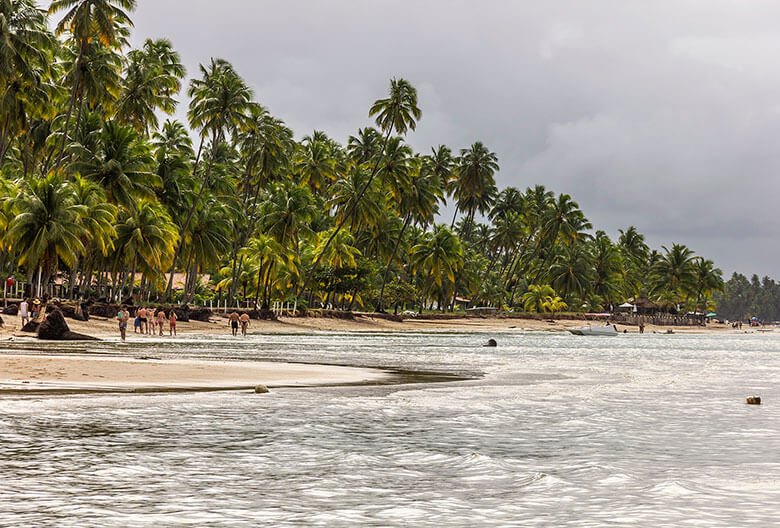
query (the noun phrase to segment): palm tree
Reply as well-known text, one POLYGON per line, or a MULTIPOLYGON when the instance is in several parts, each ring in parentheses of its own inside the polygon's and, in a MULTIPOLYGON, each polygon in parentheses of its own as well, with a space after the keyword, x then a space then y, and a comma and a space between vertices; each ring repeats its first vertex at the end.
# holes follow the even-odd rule
MULTIPOLYGON (((384 142, 380 151, 381 156, 377 156, 372 171, 350 207, 337 224, 325 246, 329 245, 350 219, 354 210, 370 187, 382 164, 386 148, 393 132, 403 135, 409 130, 415 130, 417 121, 421 116, 421 112, 417 104, 417 91, 407 80, 393 78, 390 83, 389 97, 375 101, 369 111, 369 116, 376 116, 375 121, 380 130, 385 134, 384 142)), ((301 289, 301 293, 305 290, 324 252, 324 249, 314 261, 310 272, 301 289)))
POLYGON ((44 107, 45 93, 42 89, 44 75, 49 71, 50 53, 54 47, 54 40, 48 29, 44 12, 38 8, 34 0, 0 0, 0 116, 4 116, 0 121, 0 167, 4 161, 13 137, 29 128, 31 115, 44 113, 37 108, 44 107))
MULTIPOLYGON (((85 265, 82 283, 90 284, 94 264, 97 258, 109 256, 114 247, 114 242, 117 236, 115 225, 118 208, 107 201, 106 193, 100 185, 86 178, 77 175, 74 179, 72 185, 76 204, 83 206, 84 211, 79 220, 83 227, 82 242, 85 248, 83 261, 85 265)), ((77 275, 79 271, 78 261, 71 271, 70 294, 72 298, 75 288, 77 275)))
MULTIPOLYGON (((193 167, 193 174, 197 174, 201 156, 206 138, 210 138, 212 152, 218 152, 227 135, 235 135, 246 122, 251 106, 252 91, 235 71, 230 63, 221 59, 213 59, 208 67, 200 66, 202 79, 192 79, 188 93, 191 98, 188 114, 191 129, 199 130, 200 142, 193 167)), ((210 157, 207 162, 200 188, 180 228, 182 241, 204 193, 210 187, 213 164, 210 157)), ((165 297, 170 297, 175 269, 182 248, 180 243, 175 250, 165 297)))
POLYGON ((127 13, 135 8, 136 0, 53 0, 49 7, 49 13, 53 14, 63 10, 67 11, 56 27, 56 34, 69 33, 77 50, 70 77, 71 85, 71 93, 62 134, 62 139, 57 167, 64 156, 66 140, 68 136, 72 112, 84 79, 82 73, 85 69, 85 59, 90 49, 99 46, 111 49, 117 49, 126 43, 127 28, 133 25, 127 13))
POLYGON ((692 291, 695 295, 695 302, 694 311, 698 311, 701 305, 705 310, 707 306, 702 306, 702 301, 711 295, 716 291, 722 291, 724 287, 724 283, 721 270, 715 267, 713 261, 698 257, 694 260, 692 274, 693 274, 692 291))
POLYGON ((594 280, 593 265, 592 259, 582 244, 569 247, 564 247, 558 256, 550 267, 549 274, 551 285, 567 299, 575 298, 582 299, 591 288, 592 281, 594 280))
POLYGON ((385 266, 376 311, 383 312, 384 292, 390 269, 406 230, 413 223, 423 227, 433 222, 439 208, 438 203, 443 200, 443 188, 437 174, 423 160, 417 159, 415 163, 416 167, 409 172, 410 179, 407 185, 399 189, 399 199, 398 208, 404 219, 403 223, 389 258, 385 266))
POLYGON ((421 309, 431 290, 435 286, 449 293, 449 289, 454 285, 456 275, 463 267, 463 249, 459 237, 444 225, 437 225, 432 232, 425 234, 420 242, 411 249, 410 260, 413 272, 420 276, 422 284, 421 309))
POLYGON ((525 311, 530 312, 536 312, 540 313, 545 311, 552 303, 556 297, 555 291, 551 286, 544 284, 546 285, 530 285, 527 292, 522 297, 523 306, 525 311))
POLYGON ((129 284, 132 293, 136 271, 140 269, 146 276, 155 274, 170 264, 179 236, 175 225, 166 211, 158 203, 145 199, 137 201, 135 208, 129 209, 123 209, 118 217, 117 232, 117 250, 113 268, 117 271, 128 263, 131 270, 129 284))
POLYGON ((262 309, 268 309, 270 303, 271 285, 275 266, 284 263, 284 249, 274 238, 261 234, 250 239, 248 245, 241 250, 242 256, 248 259, 247 269, 255 268, 257 275, 257 287, 256 291, 255 304, 258 304, 261 293, 262 295, 262 309))
POLYGON ((73 152, 76 159, 70 168, 75 171, 99 184, 105 189, 109 199, 114 203, 130 208, 135 207, 136 199, 153 197, 154 190, 162 185, 160 177, 153 172, 154 160, 148 144, 140 138, 132 128, 119 125, 114 121, 106 121, 95 143, 88 146, 78 143, 74 145, 73 152))
POLYGON ((80 220, 87 212, 85 206, 77 203, 72 185, 53 175, 43 179, 35 179, 27 182, 23 185, 15 202, 19 214, 13 219, 7 235, 13 250, 18 252, 20 266, 26 266, 31 275, 37 268, 40 279, 35 281, 39 290, 46 285, 56 271, 60 260, 69 268, 74 267, 78 258, 85 250, 83 239, 85 229, 80 220))
POLYGON ((173 48, 171 42, 165 39, 155 40, 147 39, 141 49, 129 51, 124 69, 125 76, 120 97, 117 103, 116 117, 121 121, 131 125, 139 132, 149 133, 150 128, 154 129, 158 127, 157 111, 160 111, 170 115, 175 111, 177 103, 175 97, 181 89, 181 79, 185 76, 186 72, 179 55, 173 48))
POLYGON ((694 268, 694 260, 695 256, 692 250, 681 244, 673 244, 671 250, 662 245, 665 252, 652 269, 654 290, 661 297, 665 292, 673 303, 680 303, 686 294, 692 290, 695 281, 694 268))
POLYGON ((468 218, 472 223, 476 212, 484 213, 488 211, 494 199, 497 192, 494 175, 499 169, 496 154, 488 150, 482 142, 476 142, 468 149, 462 149, 452 178, 448 183, 448 190, 454 197, 456 201, 456 208, 451 227, 454 226, 458 211, 466 212, 468 218))

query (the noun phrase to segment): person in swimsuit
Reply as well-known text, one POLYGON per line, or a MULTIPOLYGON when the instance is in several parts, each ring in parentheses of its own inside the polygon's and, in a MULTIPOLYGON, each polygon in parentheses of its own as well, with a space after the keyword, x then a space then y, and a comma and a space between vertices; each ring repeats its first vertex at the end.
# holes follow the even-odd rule
POLYGON ((126 332, 130 314, 125 305, 122 305, 118 314, 117 315, 118 324, 122 341, 126 341, 126 332))
POLYGON ((140 332, 143 334, 148 333, 148 328, 147 311, 145 307, 140 307, 138 313, 140 320, 140 332))
POLYGON ((176 335, 176 327, 177 317, 175 312, 172 308, 169 315, 168 323, 169 321, 169 335, 174 336, 176 335))
POLYGON ((155 312, 153 308, 147 308, 148 330, 148 335, 156 335, 156 323, 155 312))
POLYGON ((246 336, 247 334, 247 329, 249 324, 250 318, 248 314, 244 313, 240 316, 239 320, 241 324, 241 328, 242 336, 246 336))
POLYGON ((157 321, 159 333, 159 336, 162 336, 164 331, 164 324, 166 320, 166 315, 163 309, 159 309, 157 313, 157 321))
POLYGON ((239 325, 239 315, 238 313, 234 311, 228 317, 232 331, 232 336, 237 336, 239 325))

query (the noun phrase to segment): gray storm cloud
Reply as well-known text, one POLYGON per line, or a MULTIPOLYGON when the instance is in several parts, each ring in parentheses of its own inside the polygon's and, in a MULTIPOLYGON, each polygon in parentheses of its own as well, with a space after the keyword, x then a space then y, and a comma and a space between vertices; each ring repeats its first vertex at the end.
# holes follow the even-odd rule
POLYGON ((780 130, 780 5, 775 2, 707 1, 498 2, 342 0, 277 2, 240 0, 205 1, 141 0, 134 16, 134 42, 147 37, 169 37, 182 54, 191 74, 213 55, 230 60, 254 88, 257 98, 301 136, 317 128, 342 141, 368 123, 367 110, 373 100, 384 95, 389 77, 406 77, 417 86, 424 117, 408 141, 421 152, 442 143, 458 149, 480 139, 499 155, 498 185, 524 187, 540 183, 555 191, 572 194, 596 227, 615 235, 620 228, 636 225, 654 246, 679 242, 714 260, 728 274, 732 271, 780 276, 780 250, 775 242, 780 151, 776 148, 780 130))

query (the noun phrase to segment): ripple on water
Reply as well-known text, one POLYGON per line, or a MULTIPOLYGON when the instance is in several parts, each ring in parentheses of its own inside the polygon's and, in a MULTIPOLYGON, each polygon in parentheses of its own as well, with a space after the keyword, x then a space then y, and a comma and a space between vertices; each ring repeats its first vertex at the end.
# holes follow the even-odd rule
POLYGON ((572 335, 499 333, 499 348, 482 349, 483 336, 462 334, 255 336, 248 340, 216 339, 151 340, 120 348, 103 342, 90 352, 106 354, 150 354, 165 357, 290 360, 483 375, 468 382, 404 386, 277 390, 270 398, 241 393, 5 398, 0 401, 0 525, 59 526, 255 526, 262 523, 277 526, 771 526, 780 515, 780 408, 770 402, 779 401, 780 339, 772 336, 620 336, 612 340, 579 339, 572 335), (767 403, 758 409, 744 405, 745 395, 759 392, 767 403))

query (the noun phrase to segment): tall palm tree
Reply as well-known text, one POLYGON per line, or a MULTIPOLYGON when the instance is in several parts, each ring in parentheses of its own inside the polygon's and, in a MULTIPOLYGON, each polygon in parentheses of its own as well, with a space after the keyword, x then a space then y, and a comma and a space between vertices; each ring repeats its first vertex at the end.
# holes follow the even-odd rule
POLYGON ((49 7, 48 14, 67 11, 56 27, 56 33, 60 35, 67 32, 72 40, 77 51, 74 59, 70 77, 71 85, 71 93, 62 133, 62 139, 57 167, 60 164, 65 151, 66 140, 68 136, 72 112, 84 80, 82 73, 85 68, 85 60, 92 44, 93 51, 96 45, 111 49, 117 49, 125 44, 128 30, 133 24, 127 13, 135 8, 136 0, 53 0, 49 7))
POLYGON ((29 129, 31 116, 42 113, 38 108, 44 107, 45 93, 42 89, 55 43, 53 38, 47 27, 46 17, 33 0, 0 0, 0 117, 0 167, 4 161, 13 137, 29 129))
POLYGON ((439 209, 438 203, 443 200, 443 188, 437 174, 433 171, 431 166, 423 160, 417 158, 414 163, 415 167, 408 173, 410 178, 407 185, 399 189, 399 197, 398 208, 404 220, 389 258, 386 264, 382 279, 379 298, 376 309, 379 313, 384 310, 384 293, 392 263, 395 258, 405 232, 409 225, 414 224, 424 227, 432 223, 439 209))
POLYGON ((72 185, 53 175, 43 179, 36 179, 26 182, 21 188, 15 204, 19 212, 11 223, 7 237, 13 248, 19 255, 19 265, 26 267, 31 275, 37 269, 40 274, 40 281, 33 279, 39 288, 45 286, 58 268, 58 262, 62 261, 67 267, 72 268, 84 250, 83 238, 85 229, 80 220, 87 212, 85 206, 77 203, 72 185))
MULTIPOLYGON (((247 121, 251 106, 252 91, 235 71, 230 63, 221 59, 212 59, 208 67, 200 66, 202 79, 192 79, 187 95, 191 98, 188 114, 191 129, 199 131, 200 143, 193 166, 193 175, 198 171, 205 140, 210 138, 212 152, 218 152, 228 135, 236 135, 247 121)), ((201 201, 203 195, 210 186, 213 167, 210 157, 206 164, 199 190, 180 228, 181 241, 183 240, 194 214, 201 201)), ((170 297, 173 285, 174 273, 182 247, 180 242, 175 251, 165 297, 170 297)))
POLYGON ((453 226, 459 210, 465 212, 469 221, 473 221, 476 212, 483 213, 488 212, 497 192, 494 175, 499 169, 497 157, 495 153, 489 151, 483 143, 476 142, 468 149, 462 149, 452 178, 448 183, 448 191, 454 196, 456 203, 456 208, 452 223, 453 226))
POLYGON ((186 72, 179 55, 173 48, 171 42, 165 39, 153 40, 148 38, 141 49, 133 50, 128 53, 124 69, 124 79, 116 110, 117 119, 132 126, 139 132, 149 133, 150 128, 157 129, 158 125, 157 111, 160 111, 170 115, 175 111, 177 103, 175 98, 181 89, 181 81, 186 72))
MULTIPOLYGON (((383 143, 370 174, 363 186, 359 191, 351 207, 337 224, 330 237, 324 244, 328 246, 350 219, 354 210, 370 187, 381 167, 387 146, 393 132, 403 136, 409 130, 415 130, 417 122, 422 114, 418 106, 416 90, 406 79, 391 79, 388 97, 375 101, 369 111, 369 116, 375 116, 375 121, 380 130, 385 134, 383 143)), ((325 251, 324 249, 314 260, 310 271, 301 289, 301 293, 306 289, 325 251)))

